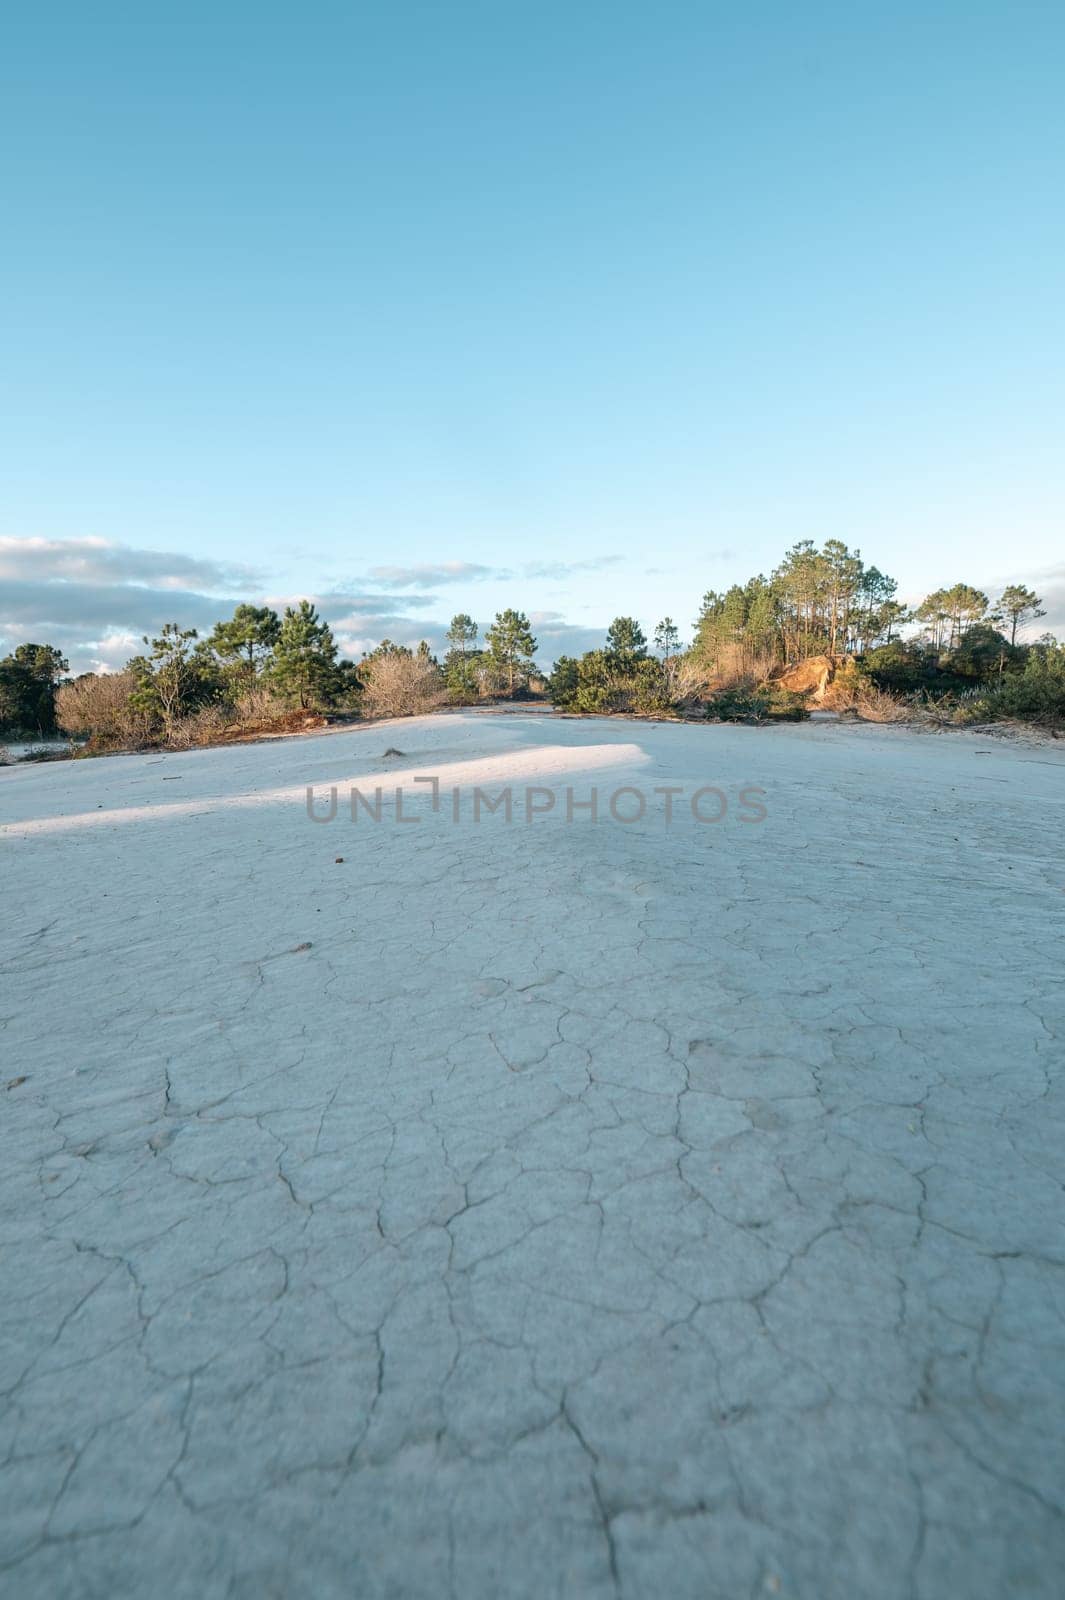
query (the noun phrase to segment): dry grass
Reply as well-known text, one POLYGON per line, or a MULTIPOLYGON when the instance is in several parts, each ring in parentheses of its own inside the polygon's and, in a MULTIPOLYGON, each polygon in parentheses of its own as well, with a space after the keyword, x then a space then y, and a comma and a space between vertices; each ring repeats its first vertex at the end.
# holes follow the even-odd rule
POLYGON ((148 714, 133 710, 128 702, 138 683, 131 673, 90 675, 58 689, 57 716, 60 728, 72 735, 88 735, 85 753, 92 754, 162 745, 178 750, 248 740, 267 735, 291 733, 325 725, 326 719, 318 713, 292 710, 283 699, 264 686, 254 686, 242 694, 234 705, 219 704, 204 706, 184 717, 172 719, 164 728, 148 714))
POLYGON ((759 649, 741 642, 722 645, 717 654, 712 675, 712 686, 717 690, 735 690, 744 689, 766 682, 775 668, 780 664, 780 658, 774 649, 759 649))
POLYGON ((701 713, 711 687, 711 676, 706 669, 690 657, 679 659, 675 670, 673 688, 673 702, 682 714, 701 713))
POLYGON ((902 723, 915 721, 915 709, 911 703, 875 686, 852 662, 845 662, 836 672, 826 687, 819 704, 821 709, 855 713, 862 720, 877 723, 902 723))
POLYGON ((853 707, 862 720, 878 723, 910 723, 918 718, 914 707, 891 694, 873 686, 868 686, 864 693, 858 698, 853 707))
POLYGON ((73 736, 89 735, 96 748, 137 747, 152 742, 152 723, 148 716, 131 708, 129 701, 137 686, 137 680, 131 672, 89 675, 59 687, 56 698, 57 724, 61 730, 73 736))
POLYGON ((759 683, 765 683, 772 671, 780 666, 780 659, 775 650, 756 650, 755 646, 735 642, 734 645, 722 645, 716 654, 712 672, 706 674, 708 686, 717 690, 746 690, 759 683))
POLYGON ((246 713, 239 715, 223 706, 209 706, 173 723, 165 740, 168 747, 180 749, 195 748, 254 741, 266 737, 281 736, 314 730, 328 725, 328 717, 312 710, 287 708, 269 715, 254 717, 246 713))
POLYGON ((447 698, 438 669, 421 657, 395 654, 378 657, 359 670, 363 680, 362 710, 365 715, 375 717, 392 717, 421 715, 444 704, 447 698))
POLYGON ((165 743, 172 748, 183 749, 197 747, 217 742, 232 723, 232 719, 220 706, 206 706, 183 718, 175 719, 167 729, 165 743))
POLYGON ((254 684, 243 691, 236 699, 233 708, 233 720, 243 726, 247 726, 286 715, 292 709, 289 703, 268 686, 261 684, 254 684))

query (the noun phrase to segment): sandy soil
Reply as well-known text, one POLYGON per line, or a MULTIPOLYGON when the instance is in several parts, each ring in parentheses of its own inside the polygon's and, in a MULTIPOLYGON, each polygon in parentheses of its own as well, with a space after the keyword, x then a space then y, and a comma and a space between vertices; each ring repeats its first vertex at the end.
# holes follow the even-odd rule
POLYGON ((0 1217, 0 1590, 26 1600, 65 1597, 401 1598, 806 1596, 813 1600, 1057 1597, 1065 1561, 1065 1107, 1061 1082, 1065 1025, 1065 750, 845 723, 757 729, 565 721, 527 713, 423 719, 262 745, 0 771, 0 1095, 3 1201, 0 1217), (401 822, 389 792, 379 822, 346 809, 351 784, 404 786, 401 822), (472 815, 473 785, 512 787, 514 812, 472 815), (308 820, 305 786, 340 791, 333 823, 308 820), (597 786, 603 817, 565 811, 597 786))

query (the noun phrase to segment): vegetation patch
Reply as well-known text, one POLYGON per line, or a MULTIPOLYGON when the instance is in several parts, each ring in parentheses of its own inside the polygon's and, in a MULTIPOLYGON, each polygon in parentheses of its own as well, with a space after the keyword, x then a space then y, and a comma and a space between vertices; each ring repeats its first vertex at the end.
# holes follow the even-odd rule
POLYGON ((1039 596, 1021 585, 1009 585, 995 602, 964 582, 934 592, 911 610, 896 599, 897 582, 836 539, 818 549, 808 539, 793 546, 769 577, 760 574, 723 592, 707 590, 688 647, 670 616, 658 623, 651 645, 635 617, 616 616, 601 648, 557 659, 546 683, 535 664, 537 641, 526 613, 507 607, 483 632, 467 612, 452 617, 442 661, 425 640, 415 648, 386 639, 356 661, 341 658, 332 630, 307 599, 284 611, 243 603, 206 637, 168 622, 120 672, 67 677, 68 663, 54 646, 26 642, 0 662, 0 733, 24 741, 66 733, 90 754, 160 745, 182 748, 302 731, 336 715, 384 718, 420 715, 444 707, 547 694, 555 708, 576 715, 666 717, 764 723, 801 720, 813 705, 878 722, 929 719, 961 725, 1008 720, 1058 728, 1065 724, 1065 649, 1050 635, 1026 644, 1019 631, 1044 614, 1039 596))

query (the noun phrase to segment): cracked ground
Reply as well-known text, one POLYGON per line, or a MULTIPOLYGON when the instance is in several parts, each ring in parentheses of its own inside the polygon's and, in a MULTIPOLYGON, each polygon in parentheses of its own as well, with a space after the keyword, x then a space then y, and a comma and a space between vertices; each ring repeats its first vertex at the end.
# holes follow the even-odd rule
POLYGON ((3 1202, 0 1212, 0 1593, 28 1600, 572 1597, 576 1600, 797 1596, 816 1600, 1059 1597, 1065 1561, 1064 755, 1054 748, 870 727, 713 728, 455 714, 254 746, 10 769, 0 775, 0 1114, 3 1202), (565 787, 583 799, 638 785, 651 799, 637 823, 565 815, 565 787), (700 825, 681 796, 668 828, 654 786, 720 787, 728 814, 700 825), (468 815, 471 786, 514 785, 516 815, 468 815), (349 784, 387 786, 381 821, 347 816, 349 784), (341 789, 336 821, 308 821, 305 785, 341 789), (438 775, 441 806, 412 784, 397 822, 390 786, 438 775), (524 822, 523 785, 552 790, 555 809, 524 822), (762 823, 738 805, 744 784, 764 789, 762 823))

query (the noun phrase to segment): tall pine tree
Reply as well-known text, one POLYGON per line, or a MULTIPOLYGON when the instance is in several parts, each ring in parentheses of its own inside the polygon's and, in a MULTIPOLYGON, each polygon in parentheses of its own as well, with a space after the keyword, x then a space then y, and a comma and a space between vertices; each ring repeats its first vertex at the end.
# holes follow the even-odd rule
POLYGON ((336 663, 337 649, 331 630, 308 600, 301 600, 296 608, 287 607, 282 619, 275 648, 272 675, 279 688, 302 709, 331 702, 337 690, 338 674, 336 663))

